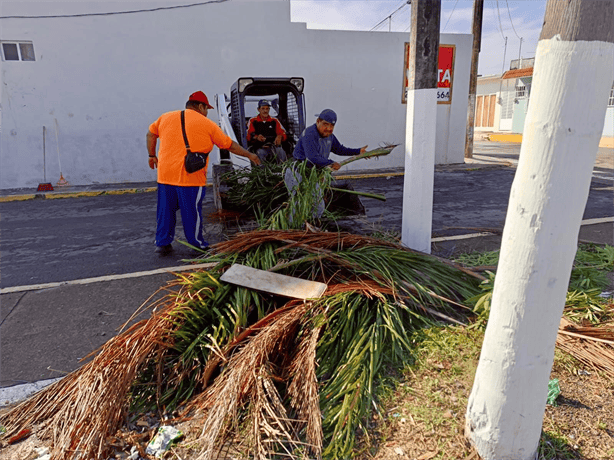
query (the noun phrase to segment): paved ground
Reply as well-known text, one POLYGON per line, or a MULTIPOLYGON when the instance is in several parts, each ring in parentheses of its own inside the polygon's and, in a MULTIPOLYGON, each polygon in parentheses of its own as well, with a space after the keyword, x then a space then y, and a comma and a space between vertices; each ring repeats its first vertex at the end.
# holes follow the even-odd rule
MULTIPOLYGON (((2 255, 0 265, 0 387, 59 377, 79 366, 80 359, 107 341, 144 301, 174 276, 158 270, 182 266, 189 255, 187 248, 177 244, 175 254, 162 259, 153 253, 156 196, 152 191, 156 184, 132 184, 130 193, 108 194, 118 186, 85 187, 59 190, 39 199, 5 201, 21 197, 34 191, 5 191, 0 198, 0 222, 2 255), (65 192, 85 195, 79 198, 49 199, 65 192), (76 285, 73 281, 104 276, 109 277, 76 285)), ((435 174, 433 218, 433 252, 445 256, 466 251, 498 248, 501 239, 496 233, 478 237, 466 237, 483 229, 502 229, 520 145, 477 142, 473 158, 462 165, 438 167, 435 174)), ((354 189, 384 194, 387 202, 365 199, 366 216, 346 222, 353 230, 401 232, 403 176, 400 171, 390 171, 377 177, 353 179, 354 189)), ((613 244, 614 237, 612 233, 614 168, 611 149, 605 149, 598 157, 584 218, 588 220, 581 230, 580 239, 613 244)), ((209 219, 205 229, 211 243, 220 241, 238 228, 209 219)), ((214 212, 211 189, 207 190, 205 213, 214 212)))

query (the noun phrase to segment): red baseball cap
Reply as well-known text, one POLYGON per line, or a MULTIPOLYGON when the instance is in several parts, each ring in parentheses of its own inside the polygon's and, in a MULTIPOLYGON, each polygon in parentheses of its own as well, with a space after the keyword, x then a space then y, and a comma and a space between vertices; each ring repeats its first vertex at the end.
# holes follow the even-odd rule
POLYGON ((214 109, 214 107, 210 105, 207 96, 201 91, 197 91, 190 95, 189 100, 190 101, 194 101, 202 103, 206 105, 208 109, 214 109))

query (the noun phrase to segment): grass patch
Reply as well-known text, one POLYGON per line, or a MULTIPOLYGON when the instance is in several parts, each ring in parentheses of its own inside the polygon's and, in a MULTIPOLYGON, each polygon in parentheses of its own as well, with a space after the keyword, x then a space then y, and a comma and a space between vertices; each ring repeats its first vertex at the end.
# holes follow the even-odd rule
POLYGON ((572 447, 567 437, 560 433, 556 432, 542 432, 542 436, 540 440, 538 451, 538 460, 571 460, 578 459, 579 452, 572 447))
MULTIPOLYGON (((484 333, 480 329, 458 326, 435 326, 413 333, 412 338, 412 360, 399 373, 391 376, 397 386, 387 394, 382 394, 381 407, 384 417, 377 425, 376 435, 366 443, 363 438, 362 453, 357 457, 363 460, 370 459, 383 460, 402 455, 406 458, 425 458, 436 460, 446 460, 469 457, 473 451, 464 435, 465 413, 478 362, 484 333)), ((563 433, 567 427, 549 419, 544 428, 538 450, 538 460, 575 460, 584 458, 579 448, 563 433)), ((553 372, 558 374, 576 374, 581 364, 570 356, 556 351, 553 372)), ((606 424, 596 419, 595 426, 605 433, 606 424)))
MULTIPOLYGON (((416 331, 411 337, 412 359, 393 380, 397 386, 381 403, 384 419, 378 424, 379 434, 368 450, 374 453, 368 457, 363 453, 360 457, 381 460, 400 456, 439 460, 469 457, 473 452, 464 435, 465 413, 477 366, 489 311, 495 276, 494 270, 486 272, 489 279, 482 284, 482 293, 471 299, 478 317, 475 323, 466 327, 437 325, 416 331)), ((587 413, 594 390, 583 392, 593 370, 586 372, 583 364, 568 354, 556 349, 551 378, 560 378, 562 390, 567 392, 567 400, 558 407, 547 406, 542 434, 538 449, 538 460, 565 460, 614 458, 614 451, 604 457, 595 457, 591 446, 598 437, 610 436, 611 428, 607 419, 593 412, 587 413), (576 426, 573 414, 583 414, 582 426, 576 426), (593 417, 590 426, 593 433, 590 437, 584 424, 593 417), (571 434, 581 432, 580 438, 571 434)), ((613 312, 611 300, 598 295, 608 287, 607 273, 614 270, 614 252, 613 247, 581 244, 576 255, 564 314, 575 323, 588 324, 611 319, 613 312)), ((454 260, 468 267, 485 267, 498 265, 499 251, 461 255, 454 260)), ((594 374, 599 381, 605 377, 594 374)))
POLYGON ((443 326, 439 325, 416 331, 411 337, 412 357, 393 379, 397 386, 381 403, 385 416, 379 427, 378 446, 372 445, 369 450, 376 453, 375 457, 362 455, 362 458, 383 459, 405 454, 408 458, 426 458, 440 460, 448 460, 452 458, 464 458, 472 452, 464 436, 464 416, 479 357, 483 334, 480 330, 457 326, 443 326))

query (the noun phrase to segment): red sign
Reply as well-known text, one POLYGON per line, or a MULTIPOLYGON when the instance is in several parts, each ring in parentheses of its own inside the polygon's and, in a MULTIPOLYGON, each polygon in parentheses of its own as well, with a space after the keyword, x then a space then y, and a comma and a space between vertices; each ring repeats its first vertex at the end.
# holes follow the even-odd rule
MULTIPOLYGON (((453 75, 455 56, 455 45, 440 45, 438 57, 438 70, 437 103, 451 104, 452 92, 453 75)), ((405 52, 403 86, 402 103, 406 103, 408 79, 410 44, 405 42, 405 52)))

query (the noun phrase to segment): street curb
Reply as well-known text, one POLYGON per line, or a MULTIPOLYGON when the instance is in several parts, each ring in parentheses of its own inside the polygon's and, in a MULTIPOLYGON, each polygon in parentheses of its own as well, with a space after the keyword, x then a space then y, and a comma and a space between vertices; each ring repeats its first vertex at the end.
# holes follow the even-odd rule
MULTIPOLYGON (((157 187, 147 187, 145 188, 131 188, 110 190, 79 191, 60 193, 55 192, 47 193, 32 193, 0 196, 0 203, 19 201, 24 201, 38 199, 56 199, 88 197, 107 195, 119 195, 133 193, 149 193, 157 191, 157 187)), ((375 173, 350 173, 334 174, 333 178, 342 180, 353 179, 361 179, 404 176, 404 171, 383 171, 375 173)), ((434 165, 436 170, 447 169, 461 169, 472 170, 479 169, 479 163, 461 163, 457 164, 434 165)), ((508 162, 502 163, 498 165, 482 165, 483 168, 490 168, 498 166, 509 166, 508 162)), ((205 187, 212 187, 213 183, 208 183, 205 187)))
POLYGON ((6 387, 0 388, 0 409, 25 400, 46 387, 60 380, 60 378, 49 379, 6 387))
POLYGON ((68 198, 89 197, 105 195, 119 195, 133 193, 148 193, 157 191, 157 187, 149 187, 145 188, 134 188, 111 190, 85 191, 80 191, 60 193, 41 193, 17 195, 0 196, 0 203, 18 201, 24 201, 36 199, 59 199, 68 198))
MULTIPOLYGON (((84 285, 100 282, 105 282, 163 274, 174 274, 180 272, 211 268, 217 264, 209 261, 205 263, 192 264, 170 267, 165 267, 157 269, 116 275, 110 275, 66 281, 31 285, 21 286, 15 286, 0 288, 0 295, 12 293, 56 288, 65 286, 84 285)), ((197 258, 190 260, 198 260, 197 258)))
MULTIPOLYGON (((502 133, 490 133, 485 136, 490 141, 494 142, 511 143, 522 143, 523 136, 522 134, 502 133)), ((614 148, 614 137, 602 137, 600 140, 599 147, 602 148, 614 148)))
POLYGON ((487 136, 488 139, 493 142, 519 143, 522 143, 522 138, 523 138, 522 134, 508 134, 492 133, 487 136))
MULTIPOLYGON (((54 192, 48 193, 37 193, 17 195, 12 195, 0 196, 0 203, 19 201, 24 201, 38 199, 60 199, 69 198, 90 197, 106 195, 119 195, 133 193, 149 193, 157 191, 157 187, 149 187, 145 188, 132 188, 112 190, 80 191, 58 193, 54 192)), ((351 179, 372 178, 383 177, 402 176, 405 172, 380 172, 382 173, 364 174, 352 174, 334 175, 338 179, 351 179)), ((211 187, 213 183, 208 183, 205 187, 211 187)))

